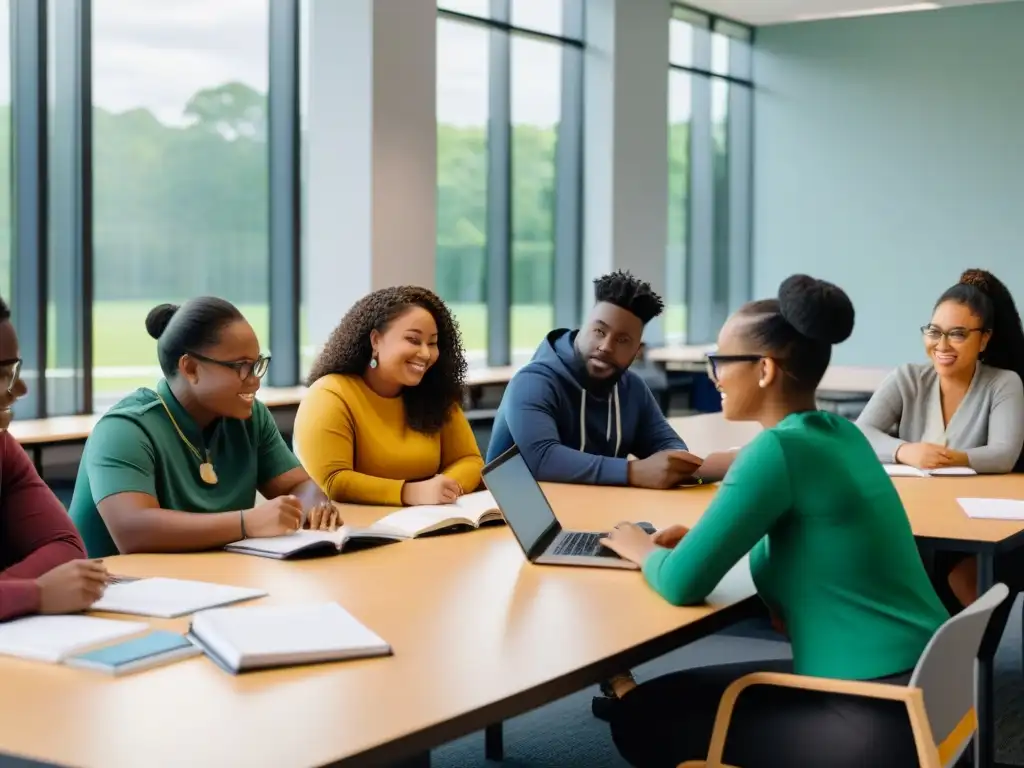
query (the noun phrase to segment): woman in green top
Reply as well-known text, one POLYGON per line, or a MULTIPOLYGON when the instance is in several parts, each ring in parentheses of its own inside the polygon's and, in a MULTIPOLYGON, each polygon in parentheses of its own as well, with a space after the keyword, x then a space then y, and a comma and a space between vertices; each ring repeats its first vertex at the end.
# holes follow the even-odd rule
POLYGON ((157 340, 158 358, 165 377, 154 389, 140 389, 121 400, 100 419, 85 445, 70 510, 91 557, 140 552, 178 552, 214 549, 248 537, 268 537, 296 531, 302 524, 329 529, 340 523, 336 511, 285 444, 268 409, 254 397, 269 363, 253 330, 236 307, 220 298, 202 297, 178 307, 166 304, 153 308, 146 320, 147 331, 157 340), (255 506, 257 489, 268 501, 255 506))
MULTIPOLYGON (((777 299, 749 303, 730 318, 720 332, 717 353, 709 356, 711 377, 721 393, 725 419, 759 421, 765 430, 740 452, 700 522, 690 531, 677 526, 650 537, 634 525, 622 524, 610 534, 606 545, 641 566, 647 583, 674 605, 701 603, 732 566, 749 552, 751 572, 759 594, 791 640, 793 660, 727 664, 679 672, 647 682, 624 694, 612 718, 612 735, 621 753, 636 766, 675 766, 686 760, 706 758, 713 721, 723 691, 736 679, 753 671, 783 671, 837 679, 906 681, 930 637, 948 617, 924 570, 902 502, 867 439, 851 421, 816 409, 815 390, 829 364, 832 345, 846 339, 853 331, 854 309, 846 294, 831 284, 798 274, 783 282, 777 299)), ((724 761, 747 768, 807 765, 810 758, 820 768, 870 765, 874 767, 917 765, 910 727, 901 704, 760 686, 743 693, 732 721, 724 761)))

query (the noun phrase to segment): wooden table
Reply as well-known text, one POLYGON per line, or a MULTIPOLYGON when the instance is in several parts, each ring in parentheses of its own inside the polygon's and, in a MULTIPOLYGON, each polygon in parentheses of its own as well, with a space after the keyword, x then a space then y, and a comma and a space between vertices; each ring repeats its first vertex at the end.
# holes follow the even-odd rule
MULTIPOLYGON (((1024 475, 991 475, 970 477, 892 478, 903 503, 916 539, 927 550, 963 552, 978 558, 978 594, 982 594, 994 584, 994 561, 996 556, 1024 547, 1024 521, 977 520, 968 517, 955 499, 963 497, 1024 499, 1024 475)), ((719 412, 671 419, 670 423, 692 450, 700 455, 744 445, 761 431, 760 425, 752 422, 728 422, 719 412)), ((978 673, 978 713, 979 731, 976 741, 975 766, 993 766, 995 731, 993 709, 993 660, 1012 602, 1010 600, 993 619, 988 636, 979 658, 978 673)))
MULTIPOLYGON (((549 702, 717 630, 751 614, 758 605, 745 561, 727 576, 706 607, 674 608, 655 594, 636 572, 529 565, 506 527, 408 542, 324 559, 287 562, 223 553, 115 557, 107 561, 113 572, 130 575, 163 575, 263 587, 271 593, 265 601, 338 601, 393 645, 394 657, 229 676, 203 657, 113 680, 82 670, 0 658, 0 752, 89 768, 150 767, 376 765, 408 757, 549 702)), ((713 491, 706 489, 665 492, 549 485, 552 504, 565 525, 603 529, 638 511, 656 525, 695 520, 713 491)), ((377 520, 386 510, 344 507, 350 522, 377 520)), ((152 623, 180 631, 187 626, 184 619, 152 623)))

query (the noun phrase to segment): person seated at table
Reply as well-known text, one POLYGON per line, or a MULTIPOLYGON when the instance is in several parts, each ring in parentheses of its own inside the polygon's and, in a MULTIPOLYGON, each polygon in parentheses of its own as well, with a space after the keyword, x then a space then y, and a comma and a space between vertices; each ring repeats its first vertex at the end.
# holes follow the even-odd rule
POLYGON ((87 560, 84 545, 62 504, 42 479, 21 445, 8 431, 12 418, 12 406, 28 392, 20 373, 22 363, 18 340, 8 305, 0 298, 0 622, 35 613, 57 614, 83 611, 103 595, 109 574, 102 562, 87 560))
MULTIPOLYGON (((1024 331, 1012 296, 1004 284, 988 271, 971 269, 962 274, 959 283, 945 292, 937 304, 930 323, 923 329, 926 350, 932 362, 927 365, 907 365, 895 370, 872 399, 858 421, 883 461, 896 461, 927 469, 967 465, 979 473, 1024 472, 1024 331)), ((932 565, 936 578, 946 582, 958 602, 966 607, 977 598, 977 560, 956 553, 936 552, 932 565)), ((996 578, 1017 590, 1024 588, 1024 554, 1013 551, 995 557, 996 578)))
POLYGON ((994 276, 979 270, 970 270, 938 299, 929 323, 921 328, 929 364, 904 364, 891 373, 872 397, 857 420, 882 462, 908 464, 925 470, 967 466, 979 473, 1008 473, 1021 466, 1024 437, 1024 331, 1009 291, 994 276))
MULTIPOLYGON (((854 328, 854 307, 839 287, 801 274, 783 281, 776 299, 750 302, 730 317, 719 333, 717 353, 708 356, 727 420, 760 422, 764 430, 739 453, 714 498, 692 531, 678 525, 650 535, 629 522, 617 525, 604 541, 622 556, 642 566, 642 578, 671 605, 698 605, 746 553, 757 593, 792 640, 793 659, 723 664, 677 672, 648 681, 624 693, 611 721, 612 737, 623 756, 634 766, 670 766, 705 758, 719 701, 728 684, 753 671, 772 671, 838 679, 906 683, 927 643, 948 616, 925 573, 901 499, 861 430, 841 416, 816 410, 815 391, 830 361, 832 346, 847 339, 854 328)), ((759 685, 743 693, 731 723, 724 762, 744 767, 805 765, 810 754, 819 768, 916 766, 915 744, 903 704, 759 685)))
POLYGON ((202 296, 179 306, 163 304, 150 310, 145 328, 157 342, 157 354, 164 377, 154 389, 142 388, 125 397, 102 416, 86 442, 70 509, 91 557, 120 553, 201 551, 218 548, 241 539, 269 537, 293 532, 303 526, 331 529, 340 523, 337 512, 287 447, 268 408, 255 397, 271 359, 261 353, 256 333, 235 306, 220 298, 202 296), (257 490, 266 500, 256 505, 257 490))
POLYGON ((354 304, 330 336, 308 376, 309 390, 296 413, 294 438, 296 450, 305 466, 331 500, 391 506, 445 504, 479 488, 483 461, 474 435, 461 406, 466 365, 459 329, 445 303, 431 291, 417 286, 399 286, 374 291, 354 304))
MULTIPOLYGON (((529 363, 516 373, 506 390, 496 417, 487 454, 489 462, 516 444, 534 476, 542 481, 668 489, 692 478, 702 461, 686 451, 686 444, 670 426, 645 381, 630 368, 639 351, 645 326, 664 311, 663 300, 651 287, 628 272, 617 271, 594 280, 596 302, 584 326, 580 330, 558 329, 548 333, 529 363)), ((710 466, 697 471, 696 479, 709 479, 710 466)))

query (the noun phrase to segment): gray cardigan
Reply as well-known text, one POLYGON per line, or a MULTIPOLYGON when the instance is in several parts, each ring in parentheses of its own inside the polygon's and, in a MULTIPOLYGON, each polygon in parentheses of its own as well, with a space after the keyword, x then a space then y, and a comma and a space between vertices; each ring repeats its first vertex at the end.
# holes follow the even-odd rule
MULTIPOLYGON (((951 418, 945 432, 945 444, 954 450, 966 452, 970 466, 978 473, 1007 473, 1012 471, 1024 445, 1024 387, 1018 373, 979 364, 965 397, 951 418)), ((867 404, 857 422, 883 463, 894 463, 894 455, 898 447, 905 442, 921 442, 929 428, 929 420, 938 408, 938 429, 942 427, 938 376, 932 364, 907 364, 889 374, 867 404)))

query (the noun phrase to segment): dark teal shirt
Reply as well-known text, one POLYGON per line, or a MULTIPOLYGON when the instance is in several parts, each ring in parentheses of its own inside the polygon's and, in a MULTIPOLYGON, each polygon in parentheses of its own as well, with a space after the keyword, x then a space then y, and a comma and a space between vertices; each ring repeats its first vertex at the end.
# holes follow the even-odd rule
POLYGON ((105 557, 119 553, 96 507, 103 499, 124 492, 144 493, 156 498, 161 508, 189 512, 221 512, 252 508, 259 486, 301 465, 283 439, 266 405, 256 400, 250 419, 218 419, 202 431, 172 394, 166 381, 161 380, 155 390, 142 388, 122 399, 100 419, 86 442, 69 511, 82 536, 90 557, 105 557), (202 453, 207 449, 219 481, 214 485, 206 484, 199 476, 201 462, 183 441, 161 403, 160 396, 185 436, 202 453))

